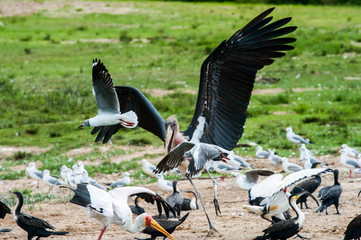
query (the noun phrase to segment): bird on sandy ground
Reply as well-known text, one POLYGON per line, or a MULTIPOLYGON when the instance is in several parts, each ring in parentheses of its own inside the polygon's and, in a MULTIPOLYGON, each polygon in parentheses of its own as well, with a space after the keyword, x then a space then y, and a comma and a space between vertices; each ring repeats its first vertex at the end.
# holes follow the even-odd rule
POLYGON ((199 208, 197 201, 197 195, 192 191, 184 191, 188 194, 186 195, 190 198, 183 198, 183 200, 181 208, 182 211, 187 211, 200 209, 199 208))
POLYGON ((177 181, 173 181, 172 183, 173 187, 173 191, 172 194, 168 195, 166 199, 166 200, 169 204, 176 212, 178 217, 180 217, 180 213, 182 208, 183 198, 183 197, 180 192, 177 186, 177 181))
POLYGON ((296 215, 296 217, 294 218, 278 222, 263 230, 264 234, 263 236, 258 236, 253 240, 281 239, 284 240, 289 238, 297 234, 302 229, 305 218, 304 214, 298 207, 296 203, 296 199, 297 200, 299 196, 297 195, 293 195, 293 194, 288 197, 288 202, 291 208, 295 211, 296 215))
POLYGON ((309 149, 307 149, 305 144, 301 144, 301 147, 299 149, 300 153, 300 157, 301 161, 304 157, 306 157, 310 158, 311 162, 311 163, 320 162, 309 149))
POLYGON ((356 160, 358 159, 353 158, 348 156, 346 150, 342 149, 338 152, 342 155, 340 155, 340 160, 341 164, 348 168, 349 168, 349 176, 351 179, 352 175, 352 171, 357 172, 355 173, 360 173, 361 171, 361 163, 356 160))
POLYGON ((128 185, 132 184, 131 183, 130 174, 127 172, 125 172, 123 178, 117 181, 113 182, 108 186, 112 188, 122 187, 128 185))
POLYGON ((25 171, 26 175, 27 175, 32 178, 37 180, 37 188, 39 188, 39 181, 43 179, 43 173, 37 169, 36 168, 35 163, 29 163, 29 164, 25 171))
POLYGON ((93 93, 95 97, 97 105, 98 111, 97 115, 95 117, 85 120, 78 128, 88 127, 111 126, 116 124, 120 124, 124 127, 129 128, 133 128, 137 126, 138 122, 138 117, 134 111, 129 111, 121 114, 119 100, 111 76, 106 68, 100 60, 94 59, 92 66, 92 75, 93 93))
POLYGON ((157 167, 145 159, 142 159, 142 168, 143 172, 152 177, 156 177, 156 173, 155 175, 154 171, 156 168, 157 167))
POLYGON ((351 220, 346 229, 344 233, 344 240, 350 240, 354 239, 356 240, 360 240, 361 236, 361 213, 351 220))
MULTIPOLYGON (((176 227, 183 223, 187 218, 189 214, 190 213, 188 213, 178 220, 159 218, 159 216, 153 216, 153 217, 159 224, 162 227, 170 234, 171 234, 175 231, 176 227)), ((163 237, 164 240, 165 240, 167 236, 166 236, 162 233, 150 227, 147 227, 141 232, 145 234, 151 235, 151 236, 150 240, 154 240, 159 236, 163 237)))
POLYGON ((297 144, 311 144, 310 140, 309 139, 305 139, 299 135, 295 134, 293 131, 291 126, 289 127, 287 127, 286 130, 287 134, 286 135, 287 140, 293 143, 296 143, 295 148, 296 150, 297 148, 297 144))
MULTIPOLYGON (((326 211, 326 215, 328 214, 327 209, 329 206, 334 205, 336 209, 336 214, 340 214, 338 209, 339 203, 339 199, 343 190, 338 180, 339 171, 336 169, 333 171, 334 175, 334 185, 328 186, 321 194, 321 199, 322 203, 320 207, 316 211, 316 213, 320 212, 321 214, 325 209, 326 211)), ((322 188, 320 191, 321 192, 322 188)))
POLYGON ((66 183, 61 180, 57 178, 50 175, 50 171, 46 169, 46 170, 43 171, 43 182, 49 185, 49 193, 53 187, 53 186, 57 185, 60 186, 58 185, 63 185, 66 183))
POLYGON ((268 159, 272 165, 279 166, 283 165, 282 164, 282 157, 279 156, 275 154, 273 150, 270 150, 269 154, 268 159))
POLYGON ((261 176, 269 176, 275 173, 272 171, 260 169, 252 169, 247 171, 246 172, 245 170, 244 175, 240 173, 232 173, 236 178, 236 183, 239 188, 243 190, 248 190, 258 183, 260 175, 261 176))
POLYGON ((282 160, 282 166, 283 170, 287 173, 291 173, 303 170, 304 169, 300 166, 294 163, 289 162, 288 159, 289 158, 283 157, 282 160))
POLYGON ((157 182, 157 186, 160 191, 165 192, 169 192, 173 191, 173 185, 171 181, 164 179, 164 178, 163 174, 159 173, 157 174, 156 175, 157 180, 158 178, 157 182))
POLYGON ((82 176, 81 183, 87 183, 92 185, 100 189, 104 190, 108 189, 106 187, 102 185, 92 178, 88 176, 88 172, 87 171, 83 171, 82 176))
POLYGON ((263 150, 262 146, 257 146, 256 149, 256 157, 259 158, 268 158, 269 154, 270 154, 269 150, 263 150))
POLYGON ((168 237, 173 240, 175 239, 163 229, 151 216, 146 213, 143 213, 137 216, 133 222, 132 212, 128 204, 128 198, 134 196, 138 196, 145 200, 146 202, 151 203, 157 202, 158 211, 160 215, 163 207, 168 218, 169 216, 169 210, 175 215, 174 211, 165 200, 156 193, 148 189, 141 187, 122 187, 113 189, 108 192, 95 187, 89 184, 78 184, 76 189, 65 187, 73 191, 75 194, 70 202, 85 208, 89 218, 93 218, 102 225, 102 229, 98 239, 99 240, 101 239, 104 232, 112 224, 116 224, 122 229, 132 233, 140 232, 148 226, 152 227, 163 233, 168 237))
POLYGON ((304 169, 309 169, 319 167, 326 166, 326 165, 320 162, 316 162, 312 163, 310 158, 308 157, 303 157, 301 160, 304 166, 304 169))
POLYGON ((139 206, 139 204, 142 199, 141 197, 137 196, 134 201, 135 205, 133 206, 134 205, 129 205, 130 208, 132 212, 133 213, 137 215, 139 215, 143 213, 145 213, 145 212, 144 208, 139 206))
POLYGON ((221 176, 221 180, 224 180, 227 176, 227 174, 231 174, 234 171, 242 170, 242 168, 237 166, 231 166, 231 165, 221 161, 216 161, 212 163, 212 164, 214 171, 218 173, 223 174, 223 176, 221 176))
POLYGON ((306 178, 321 174, 328 173, 332 169, 320 168, 310 169, 303 170, 296 172, 290 174, 283 179, 283 176, 280 174, 275 174, 268 177, 251 188, 249 191, 250 204, 257 204, 260 206, 248 205, 244 205, 243 208, 260 215, 265 219, 270 221, 269 217, 275 216, 281 219, 285 219, 283 215, 285 210, 289 209, 289 206, 287 204, 287 194, 290 194, 285 190, 292 185, 306 178))
POLYGON ((251 166, 245 159, 238 155, 237 155, 232 151, 231 151, 227 153, 227 164, 229 164, 229 165, 241 168, 251 168, 251 166))
MULTIPOLYGON (((321 182, 321 177, 318 175, 316 175, 311 178, 305 180, 296 185, 295 187, 298 187, 310 193, 311 194, 316 191, 316 189, 320 186, 321 182)), ((300 208, 303 209, 303 204, 305 204, 306 209, 310 209, 309 208, 307 204, 307 199, 308 195, 306 193, 298 198, 296 203, 299 204, 300 202, 300 208)), ((293 190, 291 190, 291 195, 293 192, 293 190)))
POLYGON ((27 232, 27 239, 30 240, 34 237, 38 237, 35 239, 39 239, 42 237, 48 237, 52 235, 65 235, 69 233, 64 231, 60 232, 56 232, 46 230, 48 229, 56 229, 52 225, 41 219, 36 217, 25 214, 21 212, 21 209, 23 205, 23 197, 22 193, 18 192, 10 192, 15 195, 17 199, 17 203, 13 212, 14 218, 18 226, 27 232))
MULTIPOLYGON (((294 31, 296 27, 286 26, 292 18, 286 18, 270 23, 273 18, 268 16, 275 8, 270 8, 257 16, 242 28, 234 33, 229 39, 224 41, 206 58, 201 67, 199 90, 194 115, 187 130, 180 132, 177 120, 173 117, 168 118, 166 122, 160 117, 154 117, 160 115, 144 96, 140 97, 139 90, 127 88, 131 94, 130 100, 118 96, 119 101, 125 100, 121 107, 130 106, 127 110, 134 110, 138 116, 139 125, 143 121, 148 124, 148 130, 158 136, 165 144, 165 148, 168 153, 181 142, 187 141, 195 143, 199 142, 217 145, 229 151, 233 150, 242 136, 246 119, 246 114, 253 88, 257 72, 265 66, 273 63, 275 58, 284 56, 285 52, 294 49, 288 44, 293 43, 296 39, 284 36, 294 31), (143 115, 137 113, 142 112, 148 108, 148 113, 143 115)), ((109 140, 111 136, 121 128, 120 124, 111 126, 95 128, 91 133, 99 133, 96 141, 104 138, 103 142, 109 140)), ((210 230, 215 230, 214 225, 209 222, 210 230)), ((160 169, 165 172, 171 169, 160 169)), ((124 89, 124 87, 117 87, 116 89, 124 89)))
POLYGON ((361 156, 361 152, 355 149, 350 147, 346 144, 344 144, 342 145, 342 149, 343 149, 346 151, 347 155, 351 156, 349 157, 354 157, 356 158, 361 156))

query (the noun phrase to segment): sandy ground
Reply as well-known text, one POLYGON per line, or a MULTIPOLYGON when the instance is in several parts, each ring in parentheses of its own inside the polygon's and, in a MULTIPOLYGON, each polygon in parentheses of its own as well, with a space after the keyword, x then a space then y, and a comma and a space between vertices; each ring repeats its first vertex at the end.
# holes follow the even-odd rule
MULTIPOLYGON (((248 193, 239 189, 235 183, 235 178, 229 178, 223 181, 219 180, 218 195, 222 214, 216 217, 213 205, 212 182, 208 179, 199 179, 194 181, 201 191, 203 195, 207 209, 213 222, 221 234, 209 235, 207 220, 202 210, 192 211, 188 218, 172 235, 177 239, 250 239, 261 234, 262 230, 268 226, 268 222, 255 215, 243 210, 241 205, 248 204, 248 193)), ((343 189, 339 207, 341 214, 336 216, 334 206, 329 207, 329 215, 315 213, 316 203, 308 201, 312 209, 303 210, 306 214, 306 220, 301 234, 312 239, 341 239, 347 225, 359 212, 360 205, 357 194, 360 189, 361 176, 354 175, 350 180, 347 170, 340 165, 338 156, 328 156, 320 159, 327 162, 333 167, 341 171, 340 181, 343 189)), ((65 197, 63 202, 58 200, 53 202, 37 203, 34 208, 30 210, 29 206, 24 206, 23 212, 42 218, 52 224, 60 231, 70 231, 68 236, 52 236, 53 239, 72 239, 76 240, 91 239, 97 239, 101 227, 93 220, 88 220, 84 210, 79 207, 68 202, 65 197)), ((48 192, 48 187, 41 184, 38 190, 31 179, 21 179, 12 181, 2 181, 0 185, 0 192, 2 196, 7 195, 7 190, 17 188, 29 188, 36 192, 48 192)), ((0 228, 10 227, 14 230, 9 233, 2 233, 0 239, 25 239, 25 232, 17 226, 12 216, 8 215, 5 219, 0 221, 0 228)), ((147 238, 146 234, 131 234, 121 230, 114 225, 104 234, 103 239, 122 239, 147 238)), ((267 160, 250 157, 245 157, 254 167, 274 169, 267 160)), ((321 187, 333 184, 333 175, 323 175, 321 187)), ((156 214, 156 206, 144 203, 140 204, 151 214, 156 214)), ((181 190, 192 190, 191 186, 186 180, 181 180, 179 186, 181 190)), ((67 191, 56 189, 55 193, 63 196, 70 194, 67 191)), ((155 183, 143 186, 159 192, 155 183)), ((169 194, 160 193, 164 198, 169 194)), ((293 162, 297 162, 297 159, 289 159, 293 162)), ((106 178, 100 178, 100 181, 105 181, 106 178)), ((153 163, 159 160, 153 158, 153 163)))

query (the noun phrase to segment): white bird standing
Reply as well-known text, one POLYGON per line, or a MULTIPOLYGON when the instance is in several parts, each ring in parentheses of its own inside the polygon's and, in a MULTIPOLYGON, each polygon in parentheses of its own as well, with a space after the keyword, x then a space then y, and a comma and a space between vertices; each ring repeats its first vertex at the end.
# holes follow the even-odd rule
POLYGON ((50 186, 49 191, 50 192, 53 186, 58 185, 64 185, 65 183, 61 180, 57 178, 50 175, 50 171, 46 169, 46 170, 43 171, 43 182, 49 185, 50 186))
POLYGON ((106 68, 100 60, 94 59, 92 66, 92 73, 93 93, 95 97, 97 103, 98 113, 95 117, 85 120, 78 128, 86 127, 90 127, 109 126, 117 124, 121 124, 123 127, 132 128, 136 127, 138 123, 138 118, 134 111, 129 111, 125 113, 120 113, 120 106, 117 94, 111 76, 106 68))
POLYGON ((232 173, 236 178, 236 183, 238 187, 242 190, 248 190, 258 183, 260 175, 261 176, 269 176, 275 173, 272 171, 260 169, 253 169, 251 170, 245 171, 245 173, 244 175, 240 173, 232 173))
POLYGON ((351 156, 349 157, 354 157, 356 158, 361 156, 361 152, 355 149, 350 147, 346 144, 344 144, 342 145, 342 149, 343 149, 346 151, 347 155, 351 156))
POLYGON ((112 188, 122 187, 128 185, 132 184, 131 183, 130 174, 127 172, 125 172, 123 178, 110 184, 109 186, 112 188))
POLYGON ((104 190, 108 189, 106 187, 100 184, 95 180, 88 176, 88 172, 87 171, 83 171, 82 176, 81 183, 87 183, 92 185, 100 189, 104 190))
POLYGON ((165 192, 169 192, 173 191, 173 185, 171 181, 164 179, 164 178, 163 174, 159 173, 160 174, 156 174, 156 178, 158 179, 157 182, 157 186, 160 191, 165 192))
POLYGON ((359 172, 357 173, 361 172, 361 164, 355 158, 349 157, 347 151, 343 149, 342 149, 338 152, 342 155, 340 155, 340 160, 341 164, 348 168, 349 168, 349 176, 351 179, 352 171, 359 172))
POLYGON ((303 169, 302 167, 294 163, 289 162, 288 159, 289 158, 283 157, 282 160, 282 166, 283 170, 287 173, 291 173, 299 171, 303 169))
POLYGON ((43 173, 37 169, 34 163, 29 163, 29 164, 25 171, 26 175, 27 175, 32 178, 37 180, 37 188, 39 188, 39 180, 42 180, 43 178, 43 173))
POLYGON ((241 168, 251 168, 251 166, 250 164, 246 162, 246 160, 241 157, 242 156, 237 155, 232 151, 230 151, 227 156, 227 164, 241 168))
POLYGON ((166 235, 170 239, 174 240, 174 238, 167 232, 149 215, 144 213, 136 217, 134 221, 130 207, 128 205, 128 198, 134 196, 140 196, 147 202, 153 204, 156 200, 159 212, 161 215, 161 208, 163 207, 167 216, 169 216, 169 210, 175 215, 174 211, 165 200, 154 192, 148 189, 140 187, 123 187, 114 189, 107 192, 88 184, 78 184, 77 189, 70 188, 75 194, 70 202, 85 208, 89 218, 93 218, 102 225, 102 229, 98 239, 101 240, 102 236, 106 229, 112 224, 116 224, 122 229, 132 233, 136 233, 141 231, 148 226, 152 227, 166 235))
POLYGON ((256 157, 259 158, 268 158, 268 157, 270 153, 269 151, 263 150, 262 146, 257 146, 256 149, 256 157))
POLYGON ((287 135, 286 133, 287 140, 293 143, 296 143, 295 148, 297 148, 297 144, 301 144, 302 143, 307 144, 311 144, 310 140, 309 139, 305 139, 299 135, 295 134, 292 129, 292 127, 287 127, 286 129, 287 135))
POLYGON ((270 150, 269 153, 268 159, 271 163, 272 164, 276 166, 278 166, 282 165, 282 157, 279 156, 275 154, 273 150, 270 150))
POLYGON ((143 172, 152 177, 155 177, 156 173, 155 175, 154 171, 156 169, 155 165, 152 164, 145 159, 142 159, 142 168, 143 172))

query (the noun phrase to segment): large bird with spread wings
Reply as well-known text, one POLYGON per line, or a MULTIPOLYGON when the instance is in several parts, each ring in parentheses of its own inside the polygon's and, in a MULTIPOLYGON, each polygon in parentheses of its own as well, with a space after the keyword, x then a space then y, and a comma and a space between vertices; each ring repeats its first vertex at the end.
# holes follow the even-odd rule
MULTIPOLYGON (((153 133, 166 143, 168 151, 184 140, 191 141, 198 141, 217 145, 227 150, 231 150, 235 147, 243 132, 243 127, 246 120, 246 112, 250 99, 257 71, 274 62, 274 58, 284 57, 286 51, 291 50, 295 47, 288 45, 297 39, 283 36, 294 31, 297 28, 292 26, 284 27, 292 18, 284 18, 270 23, 273 18, 268 16, 275 8, 270 8, 259 15, 241 29, 237 31, 227 40, 222 41, 205 60, 201 66, 198 96, 192 121, 185 131, 180 132, 175 118, 171 118, 165 121, 150 102, 138 89, 127 86, 114 86, 120 106, 120 112, 134 111, 138 118, 139 126, 153 133)), ((124 127, 121 123, 108 126, 98 126, 93 129, 92 134, 99 133, 95 141, 103 140, 104 144, 120 129, 124 127)), ((105 67, 104 74, 109 74, 105 67)))

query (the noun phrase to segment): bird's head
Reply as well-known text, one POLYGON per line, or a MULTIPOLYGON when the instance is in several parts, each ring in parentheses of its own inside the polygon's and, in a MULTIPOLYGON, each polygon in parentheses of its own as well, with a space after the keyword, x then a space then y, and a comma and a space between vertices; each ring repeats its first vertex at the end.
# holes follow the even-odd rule
POLYGON ((286 130, 286 132, 292 132, 292 128, 291 127, 287 127, 286 130))
POLYGON ((153 228, 162 233, 170 239, 173 240, 175 240, 168 232, 153 219, 150 215, 143 213, 144 217, 145 226, 147 227, 149 226, 153 228))
POLYGON ((20 198, 22 197, 22 193, 17 191, 14 192, 9 190, 9 192, 15 196, 15 197, 20 198))
POLYGON ((78 128, 90 127, 88 126, 90 126, 89 119, 85 120, 78 128))

